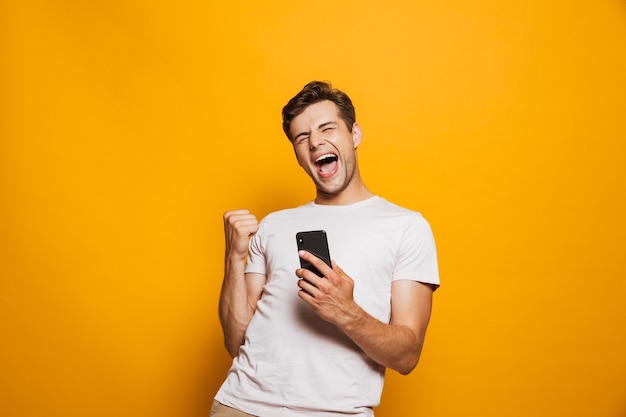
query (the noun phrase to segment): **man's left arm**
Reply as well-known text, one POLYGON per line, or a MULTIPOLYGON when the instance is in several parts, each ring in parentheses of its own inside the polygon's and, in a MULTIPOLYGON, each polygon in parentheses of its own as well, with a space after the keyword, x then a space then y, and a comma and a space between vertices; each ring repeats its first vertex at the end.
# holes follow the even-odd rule
POLYGON ((298 269, 296 273, 301 279, 298 284, 301 288, 300 297, 312 307, 321 318, 336 325, 373 360, 382 365, 406 375, 412 371, 419 361, 431 312, 433 288, 431 285, 409 280, 398 280, 393 282, 391 292, 391 317, 389 325, 373 317, 356 304, 353 298, 354 281, 333 261, 332 269, 310 253, 302 253, 302 257, 312 262, 325 277, 321 278, 307 270, 298 269))

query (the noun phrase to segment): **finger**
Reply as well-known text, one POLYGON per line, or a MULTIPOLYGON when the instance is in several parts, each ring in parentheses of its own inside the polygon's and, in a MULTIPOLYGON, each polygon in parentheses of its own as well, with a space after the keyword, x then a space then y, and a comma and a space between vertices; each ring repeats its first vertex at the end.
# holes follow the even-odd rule
POLYGON ((300 279, 300 281, 304 280, 305 281, 311 285, 316 287, 319 285, 320 281, 322 278, 320 277, 315 273, 305 268, 300 268, 296 270, 296 274, 300 279))
POLYGON ((250 212, 246 209, 239 209, 237 210, 232 210, 225 212, 223 216, 225 223, 231 223, 244 220, 249 220, 254 219, 256 222, 256 216, 250 212))
POLYGON ((225 212, 223 216, 224 218, 224 220, 226 220, 234 216, 249 214, 250 214, 249 210, 245 209, 238 209, 234 210, 230 210, 225 212))
POLYGON ((258 221, 255 215, 250 214, 248 210, 235 210, 224 213, 224 218, 225 228, 234 228, 238 230, 242 229, 249 234, 256 231, 258 227, 258 221))
POLYGON ((315 300, 315 296, 319 291, 316 286, 312 284, 305 279, 300 279, 297 284, 300 290, 298 293, 300 297, 309 303, 313 302, 315 300))
POLYGON ((252 214, 247 214, 241 213, 243 214, 234 214, 230 216, 227 218, 227 222, 231 224, 242 224, 254 222, 257 222, 256 216, 252 214))
POLYGON ((303 259, 309 262, 313 265, 325 276, 332 270, 322 259, 309 252, 304 250, 299 250, 299 256, 303 259))
POLYGON ((336 272, 336 273, 341 275, 341 274, 345 275, 345 272, 338 266, 334 260, 331 260, 331 266, 332 270, 336 272))
POLYGON ((232 227, 238 230, 252 230, 256 231, 258 227, 258 221, 254 218, 242 218, 244 219, 239 219, 232 222, 232 227))

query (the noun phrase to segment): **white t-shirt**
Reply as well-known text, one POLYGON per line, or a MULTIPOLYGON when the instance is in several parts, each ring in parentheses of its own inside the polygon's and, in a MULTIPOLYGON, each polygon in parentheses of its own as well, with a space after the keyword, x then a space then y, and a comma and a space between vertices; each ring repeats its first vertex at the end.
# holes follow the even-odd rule
POLYGON ((338 415, 373 416, 372 408, 380 404, 385 368, 368 358, 352 341, 333 325, 319 318, 298 295, 296 269, 300 267, 295 236, 297 232, 311 230, 326 230, 331 257, 354 281, 354 300, 369 314, 387 324, 390 319, 391 283, 396 280, 410 280, 439 285, 436 249, 430 226, 420 214, 395 205, 376 196, 353 204, 334 206, 311 203, 295 208, 272 213, 261 221, 258 232, 251 240, 246 272, 264 274, 267 278, 257 309, 247 329, 244 343, 215 399, 224 404, 261 417, 284 417, 307 416, 329 417, 338 415))

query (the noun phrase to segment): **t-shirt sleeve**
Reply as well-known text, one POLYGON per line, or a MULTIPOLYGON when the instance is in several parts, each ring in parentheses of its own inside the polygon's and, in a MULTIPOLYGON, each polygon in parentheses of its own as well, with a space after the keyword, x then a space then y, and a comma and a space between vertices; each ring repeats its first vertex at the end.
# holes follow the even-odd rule
POLYGON ((434 285, 437 287, 440 285, 436 247, 432 231, 430 225, 421 215, 418 214, 411 219, 404 232, 399 250, 397 254, 396 264, 393 275, 393 280, 412 280, 434 285))

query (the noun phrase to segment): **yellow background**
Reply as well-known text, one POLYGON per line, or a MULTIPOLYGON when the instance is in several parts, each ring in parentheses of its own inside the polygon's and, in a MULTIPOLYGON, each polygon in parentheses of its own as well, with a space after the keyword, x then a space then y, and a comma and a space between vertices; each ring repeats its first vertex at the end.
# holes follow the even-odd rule
POLYGON ((372 190, 392 201, 422 212, 433 226, 438 246, 443 287, 435 295, 434 312, 420 366, 407 378, 390 371, 378 416, 501 416, 626 417, 626 283, 624 271, 626 144, 626 3, 617 0, 531 1, 213 1, 0 1, 0 415, 8 417, 52 416, 131 417, 207 416, 211 400, 229 365, 216 316, 223 262, 222 212, 245 206, 258 215, 309 201, 315 190, 297 165, 281 128, 280 109, 308 80, 329 80, 352 96, 364 134, 360 157, 364 178, 372 190))

